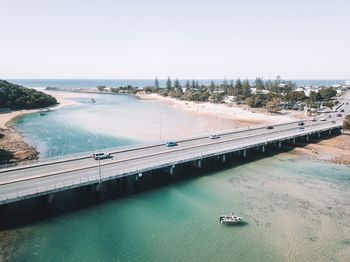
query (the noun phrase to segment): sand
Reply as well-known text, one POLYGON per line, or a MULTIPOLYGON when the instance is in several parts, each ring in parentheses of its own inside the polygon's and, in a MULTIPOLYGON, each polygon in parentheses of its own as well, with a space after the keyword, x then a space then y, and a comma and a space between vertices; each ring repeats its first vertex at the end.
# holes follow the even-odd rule
MULTIPOLYGON (((0 163, 17 162, 21 161, 34 160, 38 158, 38 153, 36 149, 32 146, 25 142, 21 134, 14 129, 11 124, 15 119, 22 116, 27 114, 34 113, 47 110, 47 108, 42 109, 22 110, 14 111, 0 114, 0 137, 1 135, 0 144, 0 163)), ((62 107, 74 105, 78 103, 70 99, 83 96, 83 94, 76 93, 72 93, 56 91, 44 91, 44 92, 53 96, 56 98, 59 104, 56 106, 50 108, 50 110, 55 110, 62 107)))
POLYGON ((350 166, 350 135, 340 135, 338 136, 322 140, 318 142, 308 144, 302 143, 297 143, 295 148, 289 152, 280 154, 279 157, 285 159, 308 159, 316 161, 331 162, 331 163, 342 164, 350 166))
POLYGON ((303 113, 296 111, 283 111, 279 114, 272 114, 263 109, 252 109, 246 106, 241 106, 225 104, 215 104, 208 102, 194 102, 184 101, 168 97, 164 97, 160 95, 156 94, 145 94, 144 92, 140 92, 135 95, 139 98, 146 100, 153 100, 161 102, 167 104, 171 106, 176 107, 195 114, 205 115, 218 117, 228 120, 226 119, 237 121, 249 122, 254 124, 274 124, 285 123, 289 121, 294 121, 297 119, 302 119, 306 118, 303 113))

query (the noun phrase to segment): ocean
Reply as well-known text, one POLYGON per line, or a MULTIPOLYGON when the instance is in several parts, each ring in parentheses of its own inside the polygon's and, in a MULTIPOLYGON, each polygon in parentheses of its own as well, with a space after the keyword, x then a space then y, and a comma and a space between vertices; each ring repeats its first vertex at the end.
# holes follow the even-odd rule
MULTIPOLYGON (((28 87, 39 87, 44 88, 48 87, 71 88, 93 88, 100 85, 104 85, 108 87, 116 87, 129 85, 136 86, 140 88, 147 86, 154 86, 154 79, 88 79, 90 80, 82 79, 61 79, 57 80, 53 79, 8 79, 10 82, 28 87)), ((340 84, 344 84, 346 80, 293 80, 297 85, 304 86, 324 86, 340 84)), ((211 80, 198 79, 199 84, 210 84, 211 80)), ((166 79, 159 79, 160 86, 164 87, 166 84, 166 79)), ((224 79, 214 79, 213 81, 217 84, 222 83, 224 79)), ((181 79, 180 82, 183 86, 186 80, 181 79)), ((249 80, 252 82, 255 80, 249 80)))

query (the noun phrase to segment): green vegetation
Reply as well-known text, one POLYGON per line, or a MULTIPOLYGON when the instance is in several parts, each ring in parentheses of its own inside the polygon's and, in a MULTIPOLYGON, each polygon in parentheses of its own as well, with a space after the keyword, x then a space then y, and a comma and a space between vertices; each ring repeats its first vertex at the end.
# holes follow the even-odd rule
POLYGON ((228 81, 225 79, 221 84, 217 84, 213 81, 208 85, 200 85, 198 81, 188 79, 183 87, 177 78, 174 82, 168 76, 165 88, 160 88, 158 79, 156 77, 154 86, 145 87, 144 90, 147 93, 157 93, 161 95, 188 101, 209 101, 215 103, 221 103, 227 97, 231 97, 233 101, 239 104, 246 104, 251 107, 264 107, 271 112, 276 112, 283 108, 294 108, 301 109, 306 105, 313 107, 319 107, 321 102, 327 106, 332 106, 334 102, 329 99, 336 95, 336 89, 329 87, 322 87, 318 92, 310 91, 310 97, 306 97, 304 91, 296 91, 297 85, 291 81, 286 81, 277 76, 275 80, 269 80, 265 81, 258 76, 252 84, 248 79, 242 80, 238 78, 236 81, 232 80, 228 81))
POLYGON ((112 93, 123 94, 136 94, 138 91, 138 87, 130 86, 132 85, 128 85, 123 87, 123 86, 116 88, 110 88, 110 89, 112 93))
POLYGON ((42 108, 58 104, 57 103, 57 100, 53 97, 42 92, 34 89, 30 89, 25 87, 13 84, 3 80, 0 80, 0 108, 7 108, 15 110, 22 109, 33 109, 42 108))

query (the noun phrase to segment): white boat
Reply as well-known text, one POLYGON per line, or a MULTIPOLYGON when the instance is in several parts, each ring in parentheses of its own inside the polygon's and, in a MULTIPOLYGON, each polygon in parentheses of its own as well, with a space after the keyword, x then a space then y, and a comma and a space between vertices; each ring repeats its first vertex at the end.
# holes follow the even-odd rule
POLYGON ((221 224, 238 224, 242 222, 243 222, 243 218, 241 217, 235 216, 232 212, 231 215, 224 215, 220 216, 220 220, 219 220, 221 224))

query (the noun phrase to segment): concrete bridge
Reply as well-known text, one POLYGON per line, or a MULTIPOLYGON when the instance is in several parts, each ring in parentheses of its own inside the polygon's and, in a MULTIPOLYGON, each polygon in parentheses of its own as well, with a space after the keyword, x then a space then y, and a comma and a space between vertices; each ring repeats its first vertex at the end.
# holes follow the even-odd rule
MULTIPOLYGON (((321 139, 327 136, 340 133, 344 114, 339 118, 337 111, 329 114, 324 122, 320 117, 315 121, 305 120, 303 126, 298 125, 299 121, 276 125, 271 130, 263 126, 247 129, 243 129, 221 134, 219 139, 210 139, 206 136, 178 141, 178 145, 174 147, 166 147, 163 143, 139 146, 112 151, 113 158, 97 161, 87 155, 69 159, 63 159, 55 161, 43 162, 29 165, 0 169, 0 206, 11 203, 41 196, 47 196, 47 202, 52 201, 55 193, 80 187, 91 186, 98 191, 100 185, 108 181, 122 179, 126 183, 135 183, 155 171, 161 170, 170 175, 174 175, 181 170, 188 168, 203 169, 213 161, 219 161, 223 162, 234 161, 237 156, 244 157, 259 152, 263 153, 268 149, 272 147, 280 148, 287 144, 293 144, 300 140, 307 141, 313 137, 321 139)), ((347 113, 350 108, 345 102, 342 107, 347 113)))

